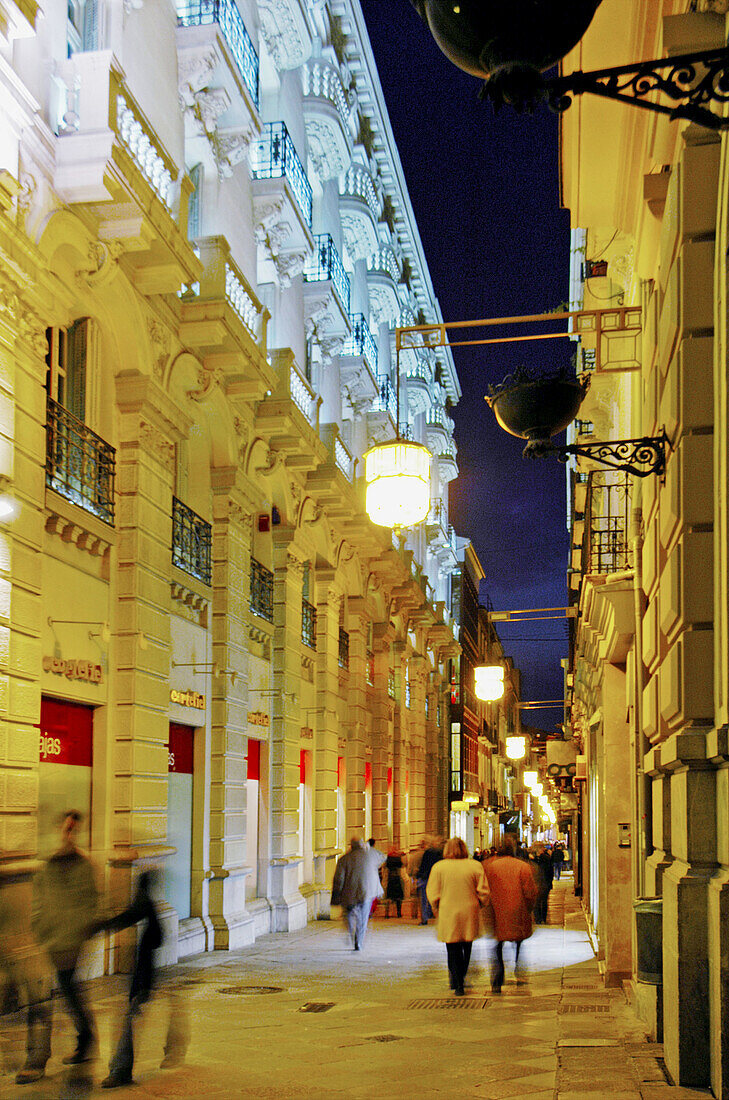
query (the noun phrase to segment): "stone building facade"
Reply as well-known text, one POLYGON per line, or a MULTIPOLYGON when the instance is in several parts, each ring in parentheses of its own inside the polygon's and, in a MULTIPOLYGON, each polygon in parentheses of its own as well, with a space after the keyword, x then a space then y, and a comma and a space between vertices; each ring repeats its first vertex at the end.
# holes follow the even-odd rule
MULTIPOLYGON (((175 3, 0 0, 0 493, 9 506, 0 528, 0 841, 4 866, 23 890, 37 855, 49 850, 56 813, 70 805, 86 811, 88 843, 112 898, 124 898, 139 867, 163 866, 170 956, 249 943, 261 933, 294 929, 327 910, 332 868, 351 830, 414 849, 423 833, 446 831, 450 662, 459 650, 450 605, 450 574, 457 564, 456 538, 448 520, 447 487, 457 471, 450 410, 461 394, 450 353, 417 348, 404 357, 396 380, 393 327, 440 319, 358 0, 180 0, 175 3), (400 540, 365 515, 362 455, 371 444, 394 437, 398 381, 401 429, 433 451, 430 515, 400 540)), ((100 947, 91 969, 113 968, 114 959, 100 947)))
MULTIPOLYGON (((618 339, 605 339, 602 366, 596 371, 594 339, 578 349, 578 367, 593 374, 572 438, 621 439, 668 434, 666 474, 641 480, 578 462, 570 471, 573 541, 570 582, 580 612, 568 685, 574 696, 573 719, 583 753, 584 894, 596 927, 607 982, 628 981, 640 1009, 664 1043, 666 1065, 676 1084, 711 1087, 716 1096, 729 1096, 729 1006, 727 1002, 727 877, 729 873, 727 710, 727 351, 726 347, 727 135, 585 95, 561 119, 563 198, 574 228, 572 309, 636 308, 618 339), (645 929, 636 934, 635 901, 662 898, 662 974, 662 984, 650 984, 638 956, 645 929)), ((723 6, 667 1, 650 7, 605 1, 578 49, 564 61, 564 71, 587 70, 723 46, 728 38, 723 6)))

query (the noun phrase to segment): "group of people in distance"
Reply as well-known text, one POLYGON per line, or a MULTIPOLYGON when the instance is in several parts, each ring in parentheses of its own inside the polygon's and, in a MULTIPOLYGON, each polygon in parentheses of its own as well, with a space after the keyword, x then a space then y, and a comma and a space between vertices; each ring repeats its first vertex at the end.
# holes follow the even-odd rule
MULTIPOLYGON (((437 939, 446 944, 450 985, 456 996, 463 996, 473 941, 485 930, 496 940, 491 982, 493 994, 500 994, 505 979, 504 944, 511 941, 515 946, 515 971, 517 983, 524 980, 519 961, 522 942, 532 934, 533 922, 546 923, 549 892, 554 878, 559 878, 565 859, 564 847, 556 843, 551 849, 540 843, 527 852, 513 834, 505 834, 499 847, 471 857, 463 840, 454 836, 443 845, 436 839, 422 841, 422 858, 413 878, 420 898, 420 924, 425 925, 433 914, 437 917, 437 939)), ((354 836, 349 851, 336 863, 331 902, 342 907, 347 919, 354 950, 360 950, 364 943, 369 915, 384 892, 379 872, 385 863, 389 896, 397 902, 397 912, 401 916, 403 854, 393 850, 388 857, 378 851, 372 838, 367 845, 354 836), (397 874, 398 889, 389 895, 389 881, 393 868, 397 874)))

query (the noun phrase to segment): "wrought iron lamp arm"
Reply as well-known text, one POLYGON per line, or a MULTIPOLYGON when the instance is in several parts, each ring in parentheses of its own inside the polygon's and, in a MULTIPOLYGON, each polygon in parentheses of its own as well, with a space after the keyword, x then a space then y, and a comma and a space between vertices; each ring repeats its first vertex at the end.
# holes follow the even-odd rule
POLYGON ((527 445, 524 452, 525 457, 542 457, 548 454, 554 454, 561 462, 566 462, 570 456, 579 456, 587 458, 604 466, 631 474, 638 477, 646 477, 652 475, 664 476, 667 452, 671 448, 665 430, 660 436, 565 445, 555 445, 539 442, 533 442, 527 445))

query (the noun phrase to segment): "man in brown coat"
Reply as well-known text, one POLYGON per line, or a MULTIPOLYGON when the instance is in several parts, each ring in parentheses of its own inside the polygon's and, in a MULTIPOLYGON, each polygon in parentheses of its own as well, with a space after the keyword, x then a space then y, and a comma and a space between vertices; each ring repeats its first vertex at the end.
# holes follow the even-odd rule
POLYGON ((503 947, 505 941, 515 942, 517 965, 521 943, 532 934, 532 912, 537 896, 537 887, 528 864, 514 857, 514 848, 511 837, 506 835, 496 857, 487 862, 484 867, 488 883, 494 915, 494 936, 496 940, 496 951, 492 979, 492 991, 496 994, 500 993, 504 978, 503 947))

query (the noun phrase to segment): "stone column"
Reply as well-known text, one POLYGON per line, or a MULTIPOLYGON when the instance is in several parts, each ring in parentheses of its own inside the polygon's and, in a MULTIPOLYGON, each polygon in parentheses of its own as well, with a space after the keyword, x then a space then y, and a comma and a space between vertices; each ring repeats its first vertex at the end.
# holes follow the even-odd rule
POLYGON ((417 846, 425 833, 425 794, 426 772, 425 696, 427 685, 427 660, 421 656, 415 656, 410 661, 411 702, 409 717, 411 736, 410 785, 410 847, 417 846))
POLYGON ((338 743, 341 732, 338 719, 339 679, 339 625, 342 594, 334 582, 333 570, 316 570, 314 579, 316 606, 316 656, 315 675, 316 697, 315 783, 314 806, 314 842, 315 876, 317 883, 332 883, 334 860, 337 853, 336 834, 338 743))
POLYGON ((605 875, 605 904, 600 915, 601 934, 600 939, 605 951, 605 985, 618 986, 632 974, 632 928, 633 922, 631 868, 631 849, 619 847, 618 825, 631 822, 630 730, 625 717, 625 673, 611 664, 606 664, 603 671, 601 705, 603 716, 603 754, 601 770, 604 829, 604 847, 600 857, 605 875))
POLYGON ((405 686, 407 675, 407 661, 408 651, 406 643, 397 642, 394 647, 395 657, 396 700, 395 705, 393 740, 393 840, 396 846, 408 850, 409 846, 408 828, 405 819, 405 804, 406 774, 409 762, 409 745, 408 712, 405 706, 405 686))
POLYGON ((273 531, 274 610, 272 725, 270 753, 271 845, 268 892, 273 911, 273 931, 291 931, 304 927, 307 921, 306 903, 298 888, 298 869, 300 861, 298 797, 299 792, 300 730, 301 629, 303 562, 289 551, 295 531, 289 526, 281 523, 273 531))
POLYGON ((390 758, 390 717, 392 702, 388 696, 388 681, 390 669, 390 638, 387 624, 377 624, 374 633, 374 688, 372 692, 373 702, 372 787, 372 804, 373 834, 379 848, 386 849, 391 841, 387 809, 388 782, 387 778, 390 758))
POLYGON ((223 673, 213 680, 210 767, 210 858, 209 913, 214 929, 214 948, 232 949, 254 941, 253 918, 246 911, 245 893, 246 877, 251 871, 246 865, 247 724, 248 672, 247 608, 249 599, 252 511, 235 484, 236 470, 213 470, 213 548, 212 654, 214 663, 223 673))
POLYGON ((349 599, 347 626, 349 638, 349 674, 347 684, 348 716, 346 757, 347 767, 347 833, 353 832, 362 835, 365 824, 365 786, 367 695, 367 637, 368 619, 363 599, 349 599))

